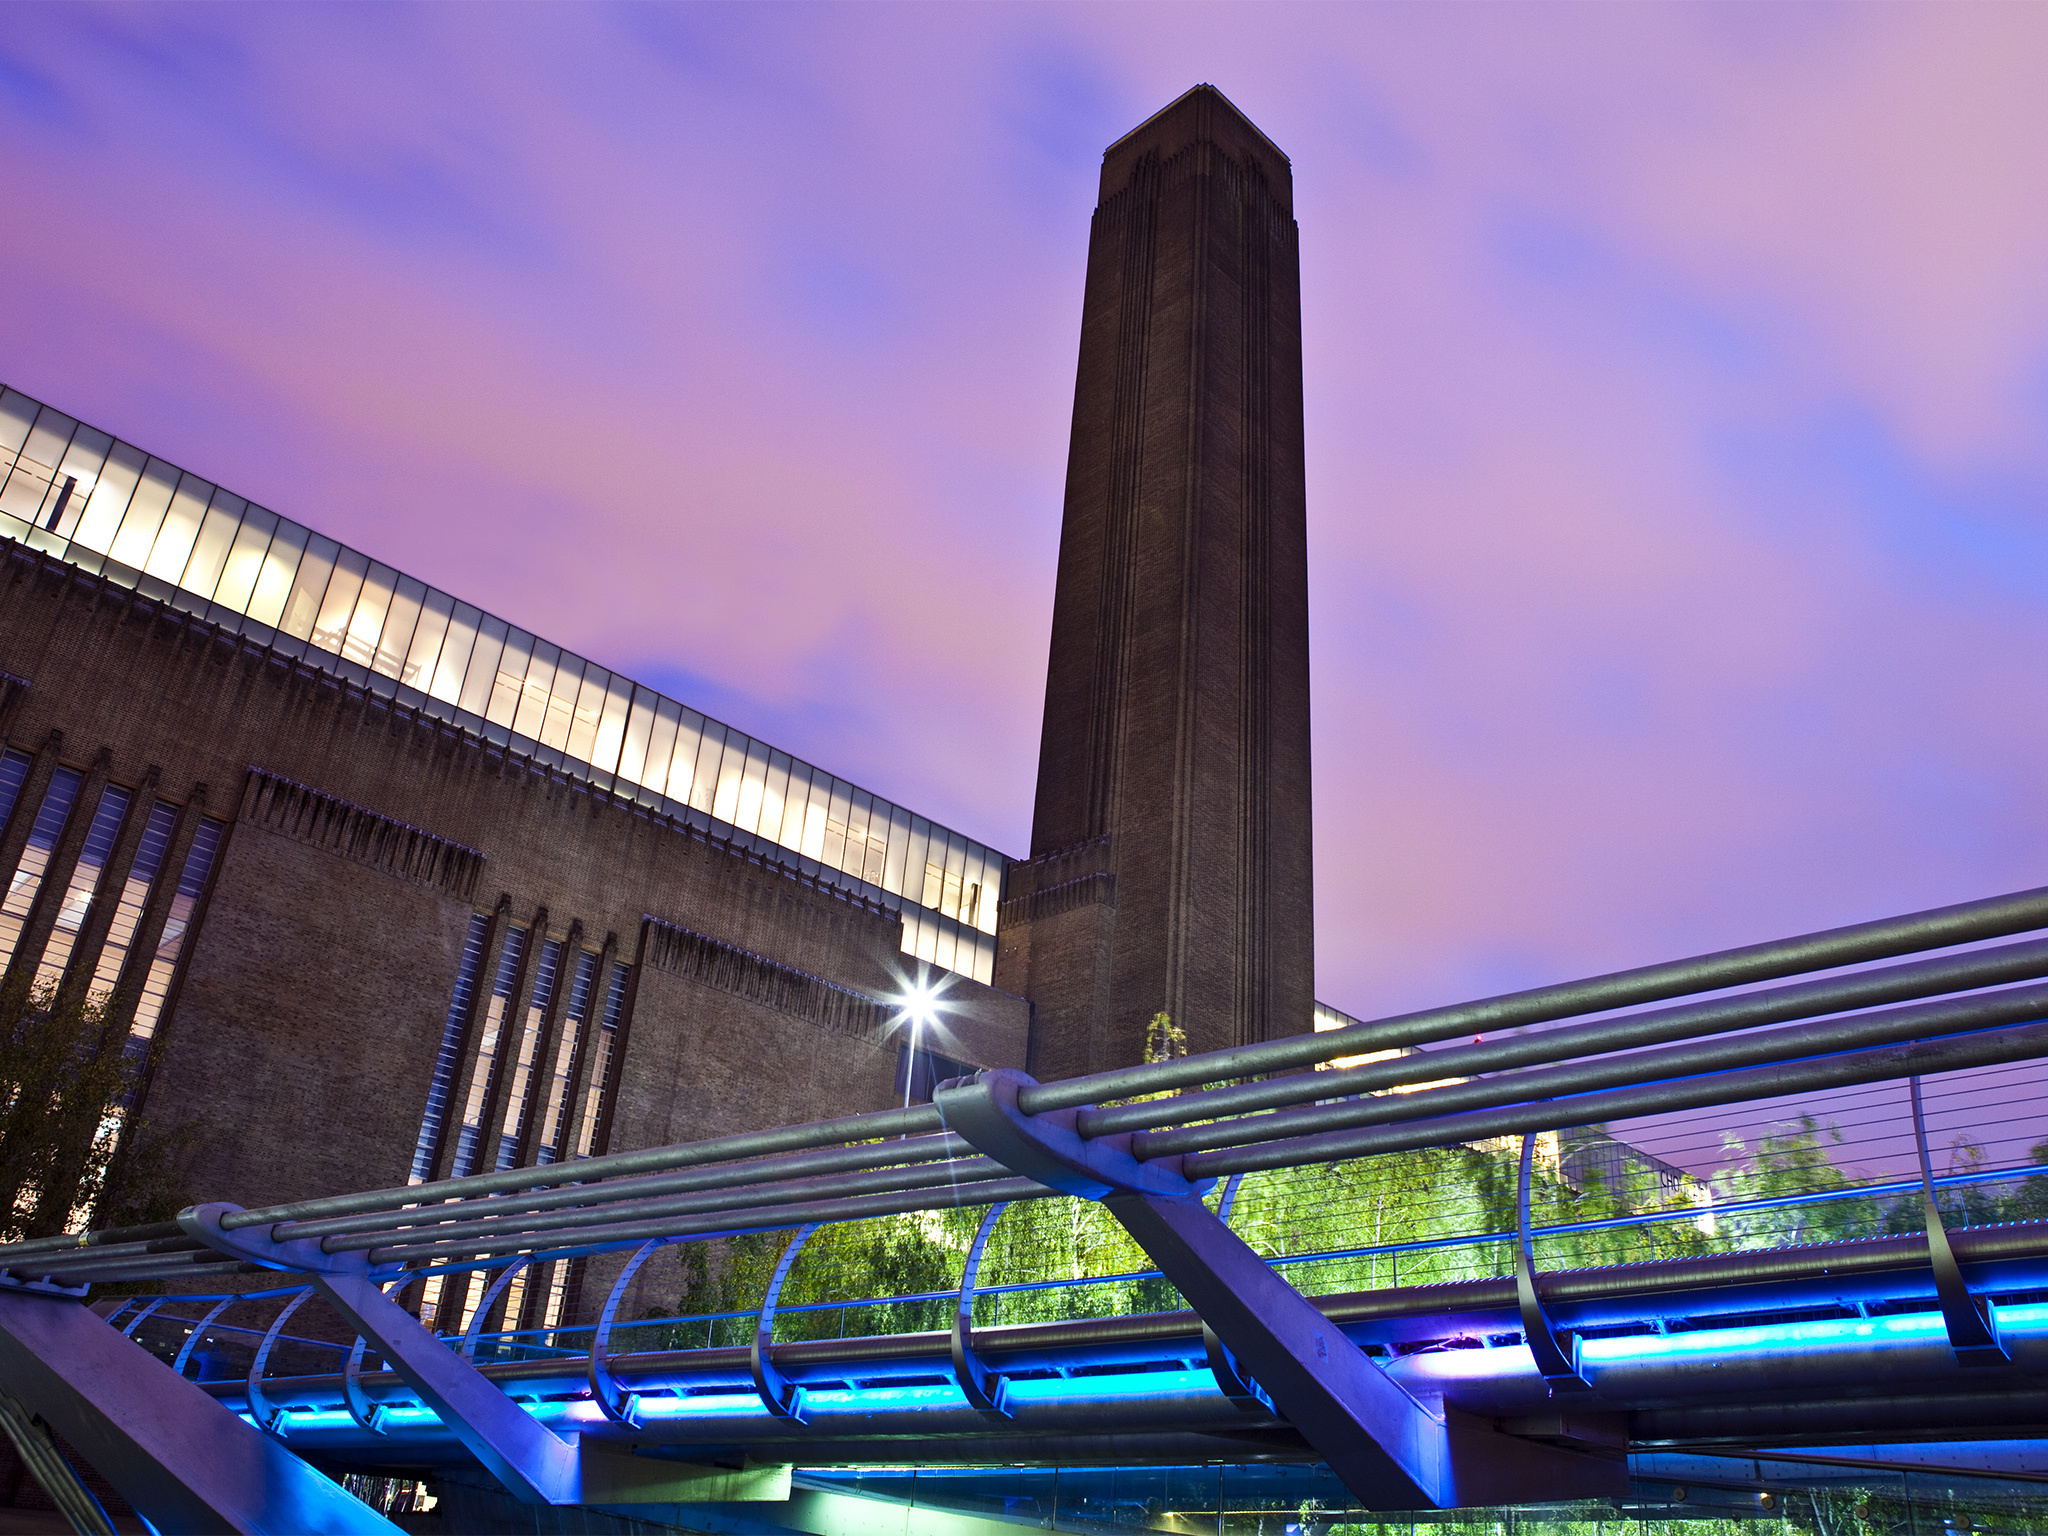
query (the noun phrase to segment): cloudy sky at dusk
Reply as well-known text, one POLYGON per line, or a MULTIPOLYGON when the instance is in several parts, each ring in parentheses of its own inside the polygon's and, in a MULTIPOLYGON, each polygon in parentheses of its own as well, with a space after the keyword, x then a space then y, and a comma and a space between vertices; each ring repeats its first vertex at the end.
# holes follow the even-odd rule
POLYGON ((1304 268, 1315 708, 1319 995, 1356 1014, 1417 1006, 2048 882, 2048 91, 2048 8, 2015 6, 1448 6, 43 7, 14 4, 0 46, 7 216, 0 220, 0 379, 1009 853, 1026 849, 1088 222, 1102 147, 1198 80, 1213 81, 1293 156, 1304 268))

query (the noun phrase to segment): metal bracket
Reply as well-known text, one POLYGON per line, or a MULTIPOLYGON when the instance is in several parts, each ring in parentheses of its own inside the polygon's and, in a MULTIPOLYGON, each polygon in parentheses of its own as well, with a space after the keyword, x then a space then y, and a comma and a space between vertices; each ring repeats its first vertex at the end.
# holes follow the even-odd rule
POLYGON ((264 1226, 226 1230, 222 1219, 241 1208, 219 1203, 189 1208, 177 1218, 184 1231, 215 1249, 270 1268, 299 1271, 359 1334, 374 1343, 381 1357, 514 1497, 531 1504, 576 1503, 580 1479, 578 1452, 518 1406, 443 1341, 386 1295, 364 1251, 326 1252, 317 1238, 273 1242, 264 1226))
POLYGON ((288 1434, 289 1411, 270 1404, 262 1390, 262 1380, 268 1358, 288 1319, 314 1292, 310 1286, 286 1304, 272 1321, 254 1357, 247 1379, 247 1404, 258 1428, 281 1439, 288 1434))
POLYGON ((25 1278, 11 1271, 0 1270, 0 1292, 27 1294, 66 1300, 83 1300, 89 1293, 90 1283, 75 1286, 66 1286, 43 1277, 25 1278))
POLYGON ((1003 1068, 941 1086, 933 1096, 946 1124, 982 1152, 1048 1187, 1100 1201, 1139 1244, 1325 1462, 1369 1508, 1396 1509, 1614 1495, 1627 1491, 1626 1467, 1504 1435, 1469 1415, 1420 1403, 1209 1210, 1202 1198, 1214 1181, 1190 1182, 1178 1158, 1139 1163, 1126 1136, 1084 1141, 1075 1130, 1078 1109, 1027 1117, 1017 1107, 1018 1092, 1034 1079, 1003 1068))
POLYGON ((995 1225, 1008 1206, 1008 1201, 991 1206, 980 1225, 967 1254, 950 1337, 950 1348, 955 1377, 970 1405, 989 1419, 1007 1419, 1011 1416, 1005 1380, 986 1365, 973 1348, 973 1313, 978 1269, 987 1243, 995 1225))
POLYGON ((1940 1214, 1934 1186, 1922 1102, 1920 1077, 1909 1078, 1909 1094, 1916 1148, 1921 1172, 1928 1250, 1940 1306, 1950 1344, 1959 1366, 1976 1368, 2012 1365, 2012 1358, 2002 1342, 1990 1302, 1972 1295, 1961 1273, 1940 1214))
POLYGON ((622 1391, 609 1369, 609 1341, 616 1314, 630 1281, 647 1259, 667 1243, 667 1239, 656 1238, 646 1241, 625 1264, 607 1296, 594 1332, 587 1371, 593 1399, 608 1419, 630 1428, 637 1427, 637 1395, 622 1391))
POLYGON ((84 1307, 54 1307, 28 1297, 0 1295, 0 1374, 9 1392, 71 1444, 92 1447, 92 1464, 157 1531, 212 1531, 399 1536, 399 1528, 304 1462, 84 1307))
POLYGON ((800 1423, 807 1421, 801 1387, 785 1378, 775 1367, 770 1357, 774 1317, 785 1280, 801 1250, 822 1224, 810 1223, 801 1227, 780 1258, 766 1292, 750 1349, 750 1370, 758 1395, 771 1414, 800 1423))
POLYGON ((1518 1239, 1514 1255, 1517 1296, 1524 1337, 1537 1370, 1547 1384, 1551 1395, 1593 1391, 1580 1366, 1578 1335, 1562 1333, 1553 1325, 1538 1296, 1532 1246, 1531 1194, 1535 1133, 1524 1133, 1521 1146, 1517 1206, 1518 1239))

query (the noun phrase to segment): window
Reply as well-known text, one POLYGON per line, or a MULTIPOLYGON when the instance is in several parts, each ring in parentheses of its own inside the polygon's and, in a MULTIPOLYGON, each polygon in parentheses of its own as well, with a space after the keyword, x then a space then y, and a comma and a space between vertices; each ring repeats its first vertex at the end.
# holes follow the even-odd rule
POLYGON ((144 980, 129 1035, 128 1050, 138 1054, 157 1029, 196 909, 209 877, 225 828, 223 822, 202 818, 186 857, 164 929, 144 980))
POLYGON ((451 1086, 461 1058, 464 1027, 467 1019, 489 931, 489 918, 483 914, 472 914, 451 1002, 444 1024, 443 1033, 408 1183, 423 1183, 429 1176, 451 1086))
POLYGON ((525 929, 515 927, 508 930, 487 1009, 478 1054, 469 1086, 451 1174, 455 1177, 464 1177, 474 1170, 482 1116, 501 1049, 501 1039, 527 937, 525 929))
POLYGON ((9 963, 19 942, 22 929, 41 885, 51 854, 59 840, 81 781, 81 775, 75 770, 58 768, 45 792, 26 845, 11 878, 4 899, 0 899, 0 970, 9 963))
POLYGON ((110 785, 103 789, 83 846, 69 878, 66 890, 36 973, 36 985, 57 986, 70 962, 80 932, 86 921, 97 887, 113 852, 132 796, 126 789, 110 785))
POLYGON ((508 1090, 494 1168, 501 1170, 514 1166, 525 1121, 536 1057, 541 1047, 546 1014, 553 998, 563 945, 560 940, 548 939, 543 944, 517 1050, 511 1054, 513 1074, 508 1090))
POLYGON ((32 759, 27 753, 10 749, 0 756, 0 828, 4 828, 11 815, 16 799, 32 765, 32 759))
POLYGON ((536 1163, 542 1165, 558 1161, 573 1086, 572 1077, 577 1051, 594 988, 599 954, 585 950, 579 957, 548 1082, 547 1101, 536 1151, 536 1163))
POLYGON ((579 1158, 593 1155, 614 1061, 617 1031, 622 1018, 629 967, 622 963, 614 963, 599 1034, 593 1043, 596 1053, 586 1092, 576 1154, 579 1158))

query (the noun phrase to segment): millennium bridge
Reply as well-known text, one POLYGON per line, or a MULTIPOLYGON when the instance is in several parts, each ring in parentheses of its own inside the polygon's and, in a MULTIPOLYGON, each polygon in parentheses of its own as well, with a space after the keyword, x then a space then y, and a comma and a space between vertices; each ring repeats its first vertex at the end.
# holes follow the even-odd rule
POLYGON ((1032 1529, 1257 1532, 1456 1528, 1453 1512, 1490 1511, 1502 1531, 1568 1520, 1762 1521, 1819 1532, 2041 1529, 2048 1391, 2048 939, 2048 890, 2037 890, 1299 1036, 1050 1083, 1002 1069, 939 1084, 930 1104, 576 1161, 256 1208, 204 1203, 167 1222, 0 1245, 0 1416, 26 1464, 77 1531, 114 1530, 79 1462, 160 1532, 616 1531, 977 1533, 1032 1529), (621 1316, 658 1266, 743 1246, 761 1262, 745 1298, 672 1316, 621 1316), (512 1297, 580 1261, 595 1322, 519 1331, 512 1297), (877 1233, 944 1259, 908 1287, 846 1260, 845 1233, 877 1233))

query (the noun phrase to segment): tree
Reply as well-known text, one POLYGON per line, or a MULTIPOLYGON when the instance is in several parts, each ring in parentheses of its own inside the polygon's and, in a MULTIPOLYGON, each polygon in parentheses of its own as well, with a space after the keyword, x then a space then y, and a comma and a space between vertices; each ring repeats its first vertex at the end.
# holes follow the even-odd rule
POLYGON ((18 981, 0 992, 0 1239, 12 1241, 83 1229, 84 1225, 114 1226, 168 1219, 190 1202, 185 1175, 193 1140, 189 1127, 168 1135, 130 1119, 127 1108, 135 1076, 118 1038, 111 1038, 100 998, 63 998, 54 987, 18 981))

